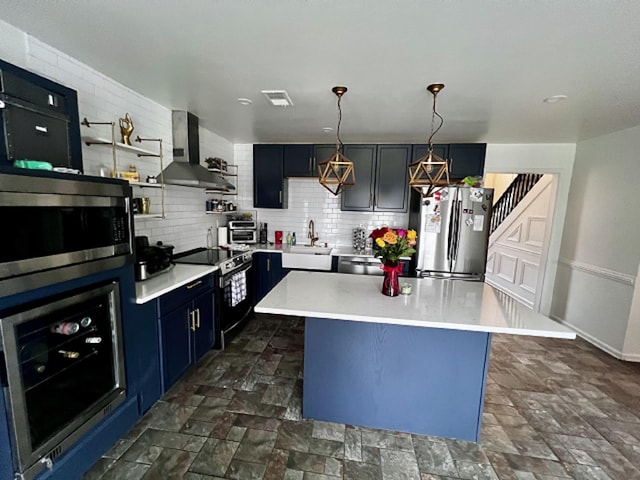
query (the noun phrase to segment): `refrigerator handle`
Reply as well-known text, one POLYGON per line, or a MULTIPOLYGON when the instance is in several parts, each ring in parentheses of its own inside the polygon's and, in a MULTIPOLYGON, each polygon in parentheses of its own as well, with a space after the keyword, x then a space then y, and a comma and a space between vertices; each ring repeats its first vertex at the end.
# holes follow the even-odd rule
POLYGON ((450 200, 449 223, 447 247, 447 253, 448 267, 450 271, 453 266, 455 259, 455 238, 457 234, 457 210, 458 206, 457 195, 457 190, 456 193, 450 200))
POLYGON ((461 212, 462 202, 459 198, 460 191, 456 191, 456 197, 453 203, 452 216, 451 231, 452 233, 451 237, 450 270, 453 270, 455 263, 457 259, 460 231, 461 212))
POLYGON ((454 244, 453 258, 454 264, 457 260, 459 250, 460 238, 462 228, 461 222, 462 220, 462 212, 461 214, 462 206, 463 201, 460 198, 457 202, 457 206, 456 231, 455 235, 454 244))

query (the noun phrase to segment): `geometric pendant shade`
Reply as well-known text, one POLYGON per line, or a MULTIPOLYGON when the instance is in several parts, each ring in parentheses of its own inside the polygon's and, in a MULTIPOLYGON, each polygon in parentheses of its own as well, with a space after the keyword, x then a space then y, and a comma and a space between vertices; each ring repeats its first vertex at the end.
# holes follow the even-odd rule
POLYGON ((409 165, 409 174, 410 178, 409 185, 420 193, 423 198, 430 197, 438 190, 449 185, 449 179, 448 162, 431 151, 424 156, 417 160, 416 162, 409 165))
POLYGON ((336 151, 329 160, 318 164, 319 183, 334 195, 340 195, 346 186, 351 186, 355 184, 355 175, 353 163, 339 151, 336 151))
POLYGON ((440 114, 436 111, 436 98, 438 93, 444 88, 444 84, 431 84, 426 88, 433 95, 433 101, 431 121, 431 134, 428 140, 428 149, 427 154, 408 166, 410 180, 409 185, 420 193, 423 198, 430 197, 437 191, 449 185, 449 171, 448 162, 437 155, 433 151, 432 141, 435 134, 439 131, 445 121, 440 114), (434 129, 436 116, 440 122, 437 128, 434 129))
POLYGON ((347 91, 347 87, 341 86, 332 87, 332 91, 338 98, 337 104, 339 113, 336 134, 336 152, 327 160, 318 164, 319 183, 334 195, 339 195, 343 191, 345 187, 355 185, 355 174, 353 162, 341 153, 342 142, 340 138, 340 127, 342 118, 341 101, 342 95, 347 91))

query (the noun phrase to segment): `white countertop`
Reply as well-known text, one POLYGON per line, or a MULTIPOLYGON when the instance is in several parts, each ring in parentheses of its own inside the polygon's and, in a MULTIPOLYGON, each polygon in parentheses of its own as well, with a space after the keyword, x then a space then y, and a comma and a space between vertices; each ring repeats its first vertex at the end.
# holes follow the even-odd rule
MULTIPOLYGON (((328 248, 332 248, 330 255, 333 256, 351 256, 370 257, 374 257, 373 251, 369 250, 368 252, 364 251, 355 250, 350 246, 337 246, 328 248)), ((288 245, 284 245, 255 244, 248 249, 252 252, 280 253, 284 253, 288 252, 288 245)))
POLYGON ((573 339, 577 335, 566 327, 526 307, 485 283, 456 280, 400 278, 400 284, 408 283, 413 286, 413 293, 407 296, 387 297, 380 292, 383 277, 319 272, 291 271, 255 308, 255 312, 369 322, 424 327, 573 339))
POLYGON ((159 275, 150 279, 136 283, 136 304, 143 304, 158 297, 208 274, 218 270, 218 266, 183 264, 176 264, 174 268, 168 272, 159 275))

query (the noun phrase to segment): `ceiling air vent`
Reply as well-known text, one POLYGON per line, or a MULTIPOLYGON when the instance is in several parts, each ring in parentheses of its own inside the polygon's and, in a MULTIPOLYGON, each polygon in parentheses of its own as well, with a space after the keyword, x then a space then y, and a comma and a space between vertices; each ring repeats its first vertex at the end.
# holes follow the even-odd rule
POLYGON ((292 106, 293 103, 285 90, 264 90, 260 92, 270 101, 272 105, 276 106, 285 107, 292 106))

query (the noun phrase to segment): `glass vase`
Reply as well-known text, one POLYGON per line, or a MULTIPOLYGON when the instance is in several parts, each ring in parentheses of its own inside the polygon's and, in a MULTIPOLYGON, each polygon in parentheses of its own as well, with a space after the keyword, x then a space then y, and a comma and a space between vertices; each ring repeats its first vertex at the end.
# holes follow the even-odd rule
POLYGON ((393 297, 399 295, 399 275, 402 270, 402 265, 396 261, 388 261, 383 264, 383 271, 384 275, 382 288, 381 292, 385 295, 393 297))

